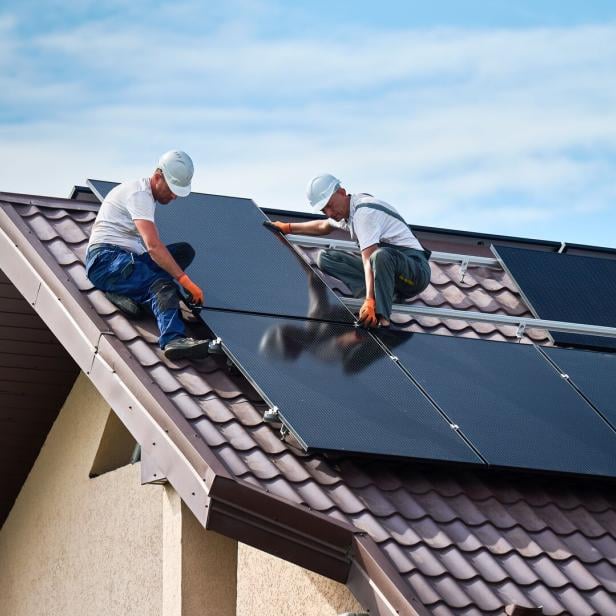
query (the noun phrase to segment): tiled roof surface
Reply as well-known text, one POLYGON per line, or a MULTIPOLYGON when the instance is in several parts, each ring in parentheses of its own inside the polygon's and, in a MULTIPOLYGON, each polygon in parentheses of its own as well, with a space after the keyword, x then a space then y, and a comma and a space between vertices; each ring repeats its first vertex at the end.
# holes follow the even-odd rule
MULTIPOLYGON (((470 265, 462 278, 459 264, 450 264, 431 262, 431 283, 427 289, 408 303, 418 306, 472 311, 532 318, 532 314, 522 302, 516 286, 507 273, 499 269, 470 265)), ((465 321, 428 316, 409 317, 400 313, 394 313, 392 320, 397 326, 409 331, 422 332, 440 335, 452 335, 498 341, 517 341, 517 327, 513 325, 500 325, 489 323, 465 321)), ((550 344, 547 334, 544 330, 529 329, 521 342, 535 342, 539 344, 550 344)), ((349 295, 349 290, 342 282, 330 276, 322 274, 328 284, 341 295, 349 295)), ((318 249, 312 248, 300 248, 306 259, 315 267, 318 249)))
MULTIPOLYGON (((243 377, 229 372, 221 358, 190 363, 165 361, 157 345, 154 321, 128 322, 86 279, 82 262, 94 213, 16 204, 19 214, 133 354, 235 477, 337 519, 348 521, 371 536, 431 614, 502 614, 505 605, 543 606, 545 614, 616 614, 616 496, 611 485, 588 479, 578 480, 403 463, 306 454, 279 439, 277 431, 262 422, 263 402, 243 377)), ((527 313, 511 280, 503 272, 470 267, 462 286, 456 265, 433 265, 433 284, 420 298, 427 305, 520 315, 527 313)), ((444 321, 429 317, 405 324, 414 330, 501 340, 515 340, 515 328, 444 321)), ((545 342, 542 332, 535 338, 545 342)))

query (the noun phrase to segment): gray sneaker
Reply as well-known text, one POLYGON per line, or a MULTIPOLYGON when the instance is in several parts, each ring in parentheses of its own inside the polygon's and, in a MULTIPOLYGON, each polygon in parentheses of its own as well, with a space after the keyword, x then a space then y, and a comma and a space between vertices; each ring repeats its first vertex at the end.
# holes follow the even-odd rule
POLYGON ((123 295, 111 292, 106 292, 105 295, 109 301, 117 307, 123 314, 129 318, 136 319, 143 317, 144 312, 141 306, 131 298, 123 295))
POLYGON ((169 342, 163 349, 164 355, 169 359, 173 360, 184 359, 201 359, 207 357, 209 353, 210 340, 206 339, 202 340, 194 339, 187 336, 182 338, 177 338, 169 342))

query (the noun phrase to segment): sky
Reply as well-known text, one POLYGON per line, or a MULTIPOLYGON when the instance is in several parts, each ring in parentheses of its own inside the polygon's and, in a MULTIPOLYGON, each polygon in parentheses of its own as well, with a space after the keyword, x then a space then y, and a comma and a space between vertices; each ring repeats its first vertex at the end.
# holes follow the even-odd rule
POLYGON ((23 0, 0 3, 0 191, 67 197, 73 185, 83 185, 87 178, 121 181, 149 175, 163 151, 174 148, 186 150, 195 161, 194 191, 250 197, 260 206, 309 212, 304 190, 310 177, 326 172, 336 175, 349 192, 368 192, 394 205, 411 224, 616 247, 616 1, 480 0, 295 2, 289 0, 157 1, 23 0))

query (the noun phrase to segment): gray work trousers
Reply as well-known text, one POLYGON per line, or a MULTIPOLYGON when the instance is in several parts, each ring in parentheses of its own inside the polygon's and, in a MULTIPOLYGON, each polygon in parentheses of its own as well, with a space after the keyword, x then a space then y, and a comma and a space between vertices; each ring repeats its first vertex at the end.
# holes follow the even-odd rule
MULTIPOLYGON (((374 278, 376 306, 376 313, 388 319, 391 313, 394 294, 407 298, 417 295, 427 287, 430 281, 431 270, 425 254, 421 251, 404 247, 397 247, 386 244, 379 244, 379 248, 371 255, 370 260, 374 278)), ((349 288, 356 299, 365 296, 366 291, 364 270, 361 256, 348 253, 335 249, 325 249, 319 253, 317 260, 318 267, 324 272, 343 281, 349 288)))

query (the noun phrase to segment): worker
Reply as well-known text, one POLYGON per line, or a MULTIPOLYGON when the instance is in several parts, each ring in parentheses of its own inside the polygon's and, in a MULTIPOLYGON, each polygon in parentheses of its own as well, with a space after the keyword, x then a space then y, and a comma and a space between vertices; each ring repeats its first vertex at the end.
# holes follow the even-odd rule
POLYGON ((107 298, 129 317, 141 317, 143 304, 150 307, 156 319, 160 334, 159 344, 167 358, 174 360, 184 358, 202 358, 208 355, 209 340, 197 340, 186 336, 185 327, 179 308, 180 293, 176 282, 185 289, 195 304, 200 305, 204 300, 203 290, 190 279, 185 270, 194 258, 195 250, 186 242, 166 245, 161 241, 155 221, 156 204, 167 205, 178 197, 189 196, 194 169, 192 159, 184 151, 172 150, 162 155, 151 177, 122 183, 111 190, 102 203, 93 227, 86 254, 86 274, 95 287, 105 291, 107 298))
POLYGON ((309 235, 326 235, 338 228, 346 230, 359 245, 361 257, 334 249, 323 250, 318 254, 317 265, 322 271, 343 281, 355 296, 365 298, 359 313, 359 321, 367 327, 389 327, 394 298, 409 298, 423 291, 429 285, 431 272, 428 261, 430 253, 422 247, 400 215, 392 206, 368 194, 348 194, 337 178, 329 174, 315 176, 307 185, 308 200, 314 211, 324 213, 329 219, 295 223, 276 221, 272 223, 282 234, 295 233, 309 235))

